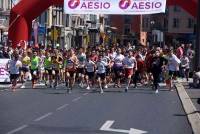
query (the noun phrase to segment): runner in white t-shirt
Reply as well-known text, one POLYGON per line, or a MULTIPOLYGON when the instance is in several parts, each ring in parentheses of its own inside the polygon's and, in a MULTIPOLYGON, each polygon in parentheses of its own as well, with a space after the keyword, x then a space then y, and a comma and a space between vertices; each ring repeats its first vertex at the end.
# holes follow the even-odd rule
POLYGON ((117 83, 117 87, 121 87, 120 83, 120 79, 122 75, 123 69, 123 65, 124 55, 121 54, 121 50, 119 47, 117 50, 117 54, 113 60, 114 63, 113 68, 115 75, 116 80, 115 87, 117 83))
POLYGON ((125 71, 125 78, 127 78, 127 85, 125 89, 125 92, 127 92, 131 81, 131 78, 134 72, 134 68, 137 69, 137 62, 135 58, 134 56, 133 58, 133 54, 132 51, 129 51, 128 54, 128 56, 124 58, 123 62, 125 71))
POLYGON ((11 86, 12 91, 15 91, 16 89, 17 81, 20 75, 20 70, 22 67, 22 63, 19 59, 19 56, 16 52, 13 56, 13 59, 9 61, 7 65, 7 69, 9 70, 11 83, 12 83, 12 88, 11 86))
POLYGON ((168 58, 168 67, 170 80, 169 78, 169 87, 171 91, 173 91, 172 88, 173 83, 172 79, 175 78, 176 78, 177 74, 177 71, 179 71, 179 65, 181 62, 175 54, 173 54, 173 50, 170 50, 168 58))

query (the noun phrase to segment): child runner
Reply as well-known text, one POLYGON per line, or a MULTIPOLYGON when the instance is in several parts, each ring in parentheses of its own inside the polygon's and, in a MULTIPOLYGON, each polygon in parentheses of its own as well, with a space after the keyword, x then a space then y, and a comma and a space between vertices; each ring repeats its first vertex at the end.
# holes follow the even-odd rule
POLYGON ((134 67, 136 71, 137 69, 137 62, 135 58, 135 57, 132 56, 133 54, 131 50, 129 50, 128 55, 128 57, 127 55, 123 61, 124 66, 125 70, 125 76, 127 79, 127 85, 125 89, 125 92, 127 92, 130 85, 131 80, 133 73, 134 67))
POLYGON ((94 81, 95 68, 95 64, 90 58, 90 56, 87 56, 87 60, 85 64, 86 74, 86 76, 87 88, 85 89, 89 90, 91 86, 91 82, 93 85, 94 81))
POLYGON ((103 56, 102 54, 100 55, 99 56, 99 60, 98 60, 96 65, 97 67, 97 78, 100 89, 100 93, 104 93, 102 85, 103 83, 105 87, 106 81, 106 68, 107 64, 102 60, 103 56))

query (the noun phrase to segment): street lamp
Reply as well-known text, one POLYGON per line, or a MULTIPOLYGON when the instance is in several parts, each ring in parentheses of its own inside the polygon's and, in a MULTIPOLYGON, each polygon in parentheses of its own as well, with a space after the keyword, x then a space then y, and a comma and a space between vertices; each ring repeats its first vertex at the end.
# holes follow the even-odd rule
POLYGON ((75 47, 75 29, 76 17, 78 16, 71 16, 71 27, 73 31, 72 42, 72 47, 75 47))
POLYGON ((154 37, 153 32, 155 21, 153 20, 151 21, 150 22, 151 27, 150 25, 151 37, 153 38, 150 38, 154 40, 151 42, 155 42, 155 35, 154 37))
POLYGON ((52 8, 52 23, 53 31, 52 29, 53 33, 53 38, 52 49, 54 49, 55 43, 55 24, 56 14, 57 16, 55 9, 56 8, 52 8))

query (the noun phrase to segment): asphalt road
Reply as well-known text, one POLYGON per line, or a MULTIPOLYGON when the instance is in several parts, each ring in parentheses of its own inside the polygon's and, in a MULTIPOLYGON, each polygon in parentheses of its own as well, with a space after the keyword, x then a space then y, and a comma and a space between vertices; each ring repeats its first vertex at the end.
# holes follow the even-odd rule
MULTIPOLYGON (((128 133, 131 128, 137 129, 145 131, 149 134, 192 134, 192 130, 185 115, 180 101, 176 92, 170 92, 163 89, 157 94, 146 88, 142 88, 131 90, 128 93, 118 92, 123 89, 109 89, 103 94, 96 92, 76 88, 71 94, 67 94, 62 85, 57 89, 46 89, 41 86, 36 89, 20 89, 15 92, 7 91, 0 92, 0 134, 116 134, 121 130, 118 134, 128 133), (99 130, 108 121, 113 121, 113 124, 108 128, 112 128, 107 131, 99 130), (115 130, 117 132, 110 132, 115 130)), ((132 134, 136 134, 136 132, 132 134)))

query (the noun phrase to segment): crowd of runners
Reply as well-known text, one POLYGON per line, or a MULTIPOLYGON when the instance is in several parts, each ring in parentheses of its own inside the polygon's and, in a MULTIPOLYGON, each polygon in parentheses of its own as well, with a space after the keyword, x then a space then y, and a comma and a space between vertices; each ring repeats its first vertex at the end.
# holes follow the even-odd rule
POLYGON ((28 48, 25 50, 19 47, 15 49, 5 47, 2 54, 7 55, 10 59, 7 65, 7 68, 10 74, 10 78, 12 83, 12 89, 14 92, 18 81, 22 82, 22 89, 27 80, 32 80, 32 88, 35 88, 35 84, 43 82, 48 88, 56 88, 60 84, 65 83, 68 93, 71 92, 75 84, 77 84, 82 88, 89 90, 92 89, 96 89, 103 93, 105 89, 112 87, 121 88, 126 92, 131 88, 137 88, 137 84, 139 83, 145 86, 151 86, 155 93, 158 93, 158 82, 165 82, 169 90, 173 91, 173 82, 178 77, 184 78, 188 81, 192 66, 192 63, 194 55, 191 44, 181 44, 176 48, 167 45, 162 47, 152 46, 151 48, 141 47, 136 47, 130 43, 121 47, 119 44, 114 44, 110 46, 105 46, 101 45, 87 48, 80 48, 65 50, 57 48, 57 49, 48 48, 44 49, 36 48, 28 48))

